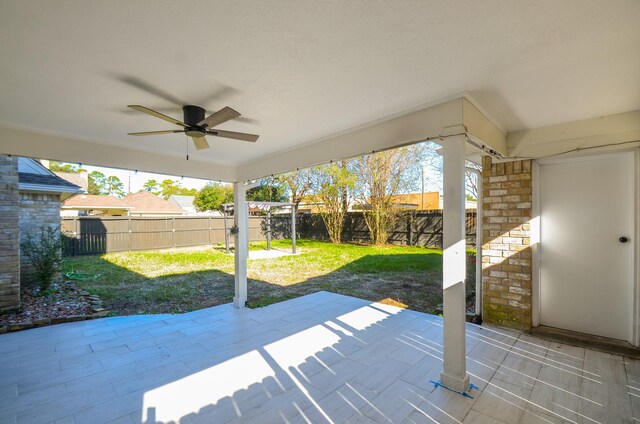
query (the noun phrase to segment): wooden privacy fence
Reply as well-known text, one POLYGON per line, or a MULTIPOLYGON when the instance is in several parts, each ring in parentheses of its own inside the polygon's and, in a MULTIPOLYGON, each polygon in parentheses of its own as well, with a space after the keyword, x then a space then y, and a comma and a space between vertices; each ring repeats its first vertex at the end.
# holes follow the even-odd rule
MULTIPOLYGON (((70 256, 111 252, 142 250, 148 250, 205 245, 224 243, 225 239, 225 226, 223 217, 175 216, 177 217, 75 217, 62 219, 61 228, 65 241, 65 254, 70 256)), ((262 224, 263 217, 249 217, 249 231, 250 241, 264 240, 262 224)), ((233 225, 230 219, 229 226, 233 225)))
MULTIPOLYGON (((442 248, 443 210, 427 210, 425 211, 408 211, 400 213, 389 233, 388 244, 409 245, 442 248)), ((346 217, 342 233, 342 240, 348 242, 361 242, 366 243, 370 241, 369 231, 362 212, 349 212, 346 217)), ((320 214, 305 214, 298 217, 298 228, 300 237, 322 240, 328 240, 329 236, 320 214)), ((475 246, 476 216, 476 209, 468 209, 466 213, 465 225, 467 246, 475 246)))
MULTIPOLYGON (((173 217, 78 217, 62 218, 61 228, 65 241, 65 254, 71 256, 127 251, 163 249, 169 248, 219 244, 224 246, 225 236, 224 217, 177 216, 173 217)), ((402 213, 389 233, 389 243, 404 245, 419 245, 429 247, 442 247, 442 210, 434 211, 414 211, 402 213)), ((320 214, 299 214, 296 218, 296 232, 298 237, 322 240, 329 240, 326 228, 320 214)), ((349 242, 369 242, 369 232, 362 213, 350 211, 347 215, 343 231, 343 240, 349 242)), ((291 218, 289 213, 284 215, 273 215, 271 219, 272 239, 291 239, 291 218)), ((249 221, 249 241, 266 240, 267 227, 265 216, 250 216, 249 221)), ((466 214, 467 245, 475 245, 476 210, 468 210, 466 214)), ((231 217, 228 226, 234 225, 231 217)))

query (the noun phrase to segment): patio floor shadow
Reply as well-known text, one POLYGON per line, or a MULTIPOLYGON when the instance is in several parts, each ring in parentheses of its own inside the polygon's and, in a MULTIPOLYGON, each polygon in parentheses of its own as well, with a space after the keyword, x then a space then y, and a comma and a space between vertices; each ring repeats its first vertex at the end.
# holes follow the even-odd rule
POLYGON ((640 415, 640 361, 542 340, 513 331, 467 325, 467 365, 474 387, 469 398, 436 386, 430 381, 438 380, 442 364, 442 321, 440 317, 327 292, 320 292, 257 309, 236 310, 228 304, 179 315, 152 315, 117 317, 45 327, 0 336, 0 422, 5 423, 328 423, 596 423, 637 422, 640 415))

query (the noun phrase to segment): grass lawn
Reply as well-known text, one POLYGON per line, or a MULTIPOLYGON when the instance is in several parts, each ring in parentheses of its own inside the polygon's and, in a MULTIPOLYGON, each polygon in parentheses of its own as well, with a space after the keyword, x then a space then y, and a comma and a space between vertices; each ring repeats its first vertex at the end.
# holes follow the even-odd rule
MULTIPOLYGON (((442 250, 404 246, 374 246, 351 244, 334 245, 330 243, 298 239, 298 255, 248 261, 248 306, 257 307, 322 290, 330 291, 375 301, 383 301, 421 311, 430 312, 442 301, 442 250)), ((226 255, 223 249, 212 247, 197 248, 118 253, 68 258, 64 267, 77 271, 102 274, 94 281, 78 281, 78 285, 93 294, 99 294, 108 310, 117 315, 152 313, 183 312, 231 302, 234 294, 233 281, 234 257, 226 255)), ((290 251, 290 241, 272 241, 273 248, 290 251)), ((251 249, 266 249, 265 242, 251 243, 251 249)))

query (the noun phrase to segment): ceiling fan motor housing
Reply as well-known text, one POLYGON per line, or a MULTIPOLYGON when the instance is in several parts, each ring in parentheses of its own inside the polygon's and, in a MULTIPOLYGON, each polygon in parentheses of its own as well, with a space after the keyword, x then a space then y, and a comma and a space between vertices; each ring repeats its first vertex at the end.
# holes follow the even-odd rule
POLYGON ((205 109, 198 106, 191 105, 187 105, 183 107, 184 119, 184 123, 190 126, 197 126, 197 123, 202 121, 205 117, 205 109))
POLYGON ((202 121, 205 117, 205 109, 198 106, 190 105, 185 105, 183 108, 184 119, 184 123, 189 126, 185 131, 186 134, 191 137, 202 137, 206 130, 202 127, 197 125, 197 123, 202 121))

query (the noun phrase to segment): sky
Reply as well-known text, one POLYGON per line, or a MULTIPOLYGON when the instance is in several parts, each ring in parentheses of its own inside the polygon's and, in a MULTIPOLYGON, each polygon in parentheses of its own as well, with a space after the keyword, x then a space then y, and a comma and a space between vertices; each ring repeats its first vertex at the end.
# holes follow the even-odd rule
MULTIPOLYGON (((181 186, 190 189, 194 188, 199 190, 209 182, 208 180, 177 176, 173 176, 139 171, 134 171, 96 166, 92 166, 83 164, 81 169, 85 169, 89 173, 96 171, 100 172, 107 176, 117 176, 122 182, 126 191, 133 193, 141 191, 145 182, 152 179, 160 182, 168 178, 180 182, 181 186)), ((425 191, 441 191, 441 177, 429 167, 425 165, 425 191)), ((70 165, 79 166, 75 162, 70 165)))
MULTIPOLYGON (((88 174, 94 171, 100 172, 107 176, 117 176, 123 183, 126 191, 135 193, 143 189, 144 183, 149 180, 154 179, 159 182, 168 179, 180 182, 181 186, 189 189, 194 188, 199 190, 206 185, 209 181, 207 180, 176 176, 170 176, 163 174, 150 173, 138 171, 139 172, 96 166, 91 166, 83 164, 82 168, 87 170, 88 174)), ((71 163, 71 165, 78 166, 78 164, 71 163)))
MULTIPOLYGON (((100 172, 107 176, 117 176, 122 182, 126 191, 133 193, 141 191, 145 182, 152 179, 160 182, 168 178, 178 182, 185 188, 199 190, 207 184, 209 180, 145 172, 87 165, 83 164, 82 168, 87 170, 88 174, 94 171, 100 172)), ((431 153, 429 156, 437 159, 426 160, 421 166, 418 166, 412 176, 416 179, 410 191, 419 192, 421 188, 420 177, 424 177, 424 188, 425 192, 435 191, 442 192, 442 175, 438 166, 429 166, 428 163, 434 163, 441 160, 441 156, 431 153)), ((75 162, 70 165, 79 166, 75 162)))

